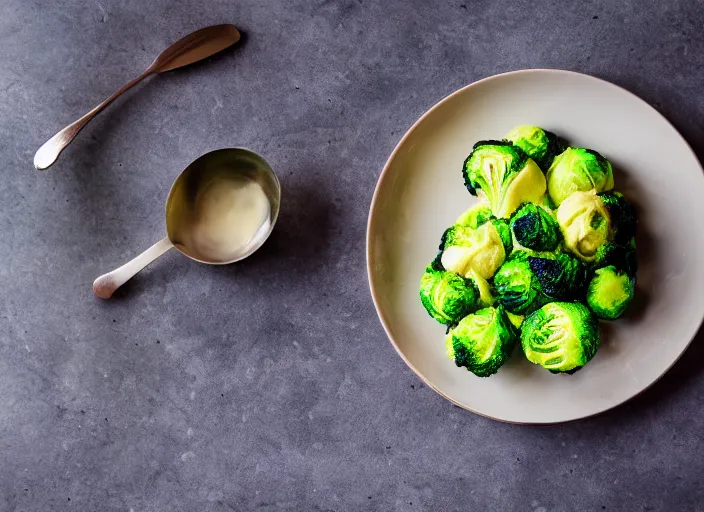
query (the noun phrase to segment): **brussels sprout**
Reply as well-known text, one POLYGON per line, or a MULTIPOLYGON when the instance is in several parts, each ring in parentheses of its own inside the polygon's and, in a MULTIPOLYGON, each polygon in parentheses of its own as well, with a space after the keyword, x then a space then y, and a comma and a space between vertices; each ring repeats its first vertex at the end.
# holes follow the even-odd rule
POLYGON ((475 229, 489 220, 493 217, 491 209, 487 203, 483 202, 480 202, 470 208, 461 215, 460 216, 455 223, 456 226, 461 226, 475 229))
POLYGON ((566 247, 583 261, 594 261, 598 249, 609 241, 611 228, 610 215, 600 197, 593 190, 585 192, 575 192, 560 204, 557 210, 557 221, 563 234, 566 247))
POLYGON ((553 133, 536 126, 528 125, 522 125, 514 127, 506 136, 505 139, 510 141, 515 145, 521 148, 529 157, 535 161, 542 170, 547 170, 555 157, 558 154, 562 151, 562 145, 559 138, 553 133))
POLYGON ((532 203, 523 203, 513 214, 510 221, 510 226, 514 237, 517 243, 526 248, 536 251, 554 251, 559 245, 562 240, 562 235, 559 226, 550 213, 544 209, 532 203))
POLYGON ((532 271, 537 276, 542 290, 544 294, 554 300, 565 300, 577 298, 584 288, 587 268, 582 262, 573 256, 566 253, 558 253, 553 255, 529 256, 528 260, 532 271))
POLYGON ((509 311, 516 314, 526 314, 540 307, 549 300, 542 292, 538 279, 531 271, 527 253, 517 251, 501 266, 494 277, 494 285, 498 298, 499 303, 509 311))
POLYGON ((432 317, 442 324, 451 325, 455 324, 478 307, 479 293, 478 289, 471 279, 467 279, 451 272, 445 271, 438 267, 437 262, 433 262, 426 270, 421 278, 420 289, 421 302, 432 317))
POLYGON ((594 263, 598 267, 603 267, 612 266, 619 271, 625 272, 630 278, 635 278, 637 270, 637 261, 635 247, 635 239, 631 239, 626 245, 621 245, 614 242, 607 243, 598 250, 594 263))
POLYGON ((635 279, 630 277, 624 272, 619 271, 613 266, 597 269, 588 287, 586 296, 588 305, 598 318, 605 319, 615 319, 621 316, 631 301, 635 291, 635 279))
POLYGON ((575 192, 584 192, 592 190, 599 192, 611 190, 614 185, 612 168, 610 163, 605 158, 595 151, 581 148, 568 148, 554 159, 546 174, 548 194, 557 207, 568 197, 575 192))
POLYGON ((497 372, 510 356, 518 337, 516 330, 507 318, 503 309, 500 305, 498 308, 489 307, 480 310, 463 318, 458 325, 449 331, 446 340, 446 349, 448 357, 454 360, 456 366, 463 366, 476 375, 482 377, 487 377, 497 372))
POLYGON ((471 194, 477 196, 480 189, 486 197, 494 215, 501 218, 507 218, 522 202, 540 202, 545 194, 546 188, 545 177, 539 167, 518 147, 508 142, 498 141, 481 141, 476 144, 464 164, 463 173, 465 184, 471 194))
POLYGON ((569 300, 577 297, 585 278, 585 268, 579 260, 565 253, 559 253, 554 255, 546 254, 539 256, 534 256, 525 251, 515 251, 497 272, 494 278, 494 283, 499 303, 505 307, 510 312, 521 315, 530 313, 547 303, 559 300, 569 300))
POLYGON ((475 229, 456 225, 450 228, 444 233, 440 248, 442 252, 441 262, 446 270, 467 276, 470 270, 476 271, 482 278, 487 279, 491 278, 512 248, 509 225, 501 219, 493 218, 475 229))
POLYGON ((635 236, 637 221, 637 216, 634 208, 623 196, 620 192, 605 192, 598 195, 609 214, 612 233, 611 238, 616 244, 625 245, 635 236))
POLYGON ((596 353, 600 341, 598 319, 580 302, 552 302, 545 305, 527 317, 521 327, 521 345, 528 360, 555 373, 567 372, 572 373, 586 364, 596 353))
POLYGON ((607 251, 607 246, 612 243, 618 246, 625 246, 629 244, 635 233, 637 221, 635 210, 619 192, 610 192, 597 194, 594 190, 586 192, 575 192, 564 201, 557 209, 557 221, 564 236, 565 246, 582 260, 597 263, 601 266, 606 266, 600 262, 607 251))

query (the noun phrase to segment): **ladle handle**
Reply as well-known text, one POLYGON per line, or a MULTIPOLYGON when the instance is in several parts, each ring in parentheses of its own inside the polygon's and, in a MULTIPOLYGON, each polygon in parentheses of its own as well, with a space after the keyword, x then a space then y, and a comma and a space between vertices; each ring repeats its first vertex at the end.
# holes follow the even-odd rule
POLYGON ((42 145, 36 153, 34 159, 34 164, 37 169, 42 170, 46 169, 52 165, 58 158, 61 153, 74 139, 87 123, 123 93, 135 85, 154 72, 150 67, 140 76, 126 83, 105 100, 83 116, 72 123, 65 127, 42 145))
POLYGON ((174 246, 167 236, 161 240, 130 261, 118 268, 97 278, 93 284, 93 290, 96 296, 102 299, 109 299, 117 289, 130 279, 149 264, 161 256, 174 246))

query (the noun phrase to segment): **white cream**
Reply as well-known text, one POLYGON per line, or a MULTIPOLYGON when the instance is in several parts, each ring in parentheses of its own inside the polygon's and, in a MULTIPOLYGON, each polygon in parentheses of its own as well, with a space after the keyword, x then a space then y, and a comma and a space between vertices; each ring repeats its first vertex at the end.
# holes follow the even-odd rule
POLYGON ((238 180, 220 178, 213 181, 201 190, 194 202, 194 218, 189 245, 204 259, 216 262, 226 262, 237 258, 244 253, 260 233, 268 231, 270 219, 270 203, 260 184, 254 181, 242 179, 238 180))

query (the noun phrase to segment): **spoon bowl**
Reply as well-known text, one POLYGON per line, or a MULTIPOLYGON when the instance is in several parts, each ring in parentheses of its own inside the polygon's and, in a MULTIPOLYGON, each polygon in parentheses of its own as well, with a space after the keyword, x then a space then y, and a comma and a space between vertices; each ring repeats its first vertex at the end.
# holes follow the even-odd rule
POLYGON ((166 204, 166 224, 167 236, 135 258, 122 266, 97 278, 93 284, 93 291, 99 298, 108 299, 123 284, 143 268, 173 247, 190 259, 203 263, 217 265, 227 264, 242 260, 255 252, 266 240, 272 231, 279 213, 281 190, 277 176, 265 160, 253 152, 239 148, 227 148, 206 153, 187 166, 173 182, 166 204), (245 210, 257 207, 259 215, 247 218, 236 211, 233 201, 246 201, 245 210), (253 194, 232 196, 233 191, 241 191, 248 186, 253 194), (237 230, 238 222, 247 224, 244 229, 237 230))

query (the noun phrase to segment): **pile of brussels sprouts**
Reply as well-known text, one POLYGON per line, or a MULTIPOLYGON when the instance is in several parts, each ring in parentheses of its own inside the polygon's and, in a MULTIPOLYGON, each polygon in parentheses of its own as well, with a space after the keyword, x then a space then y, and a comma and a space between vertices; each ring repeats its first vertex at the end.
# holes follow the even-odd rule
POLYGON ((460 216, 442 236, 438 255, 422 275, 420 290, 421 301, 431 316, 448 327, 446 350, 450 358, 478 376, 491 376, 506 362, 518 340, 527 359, 555 373, 573 373, 586 364, 595 354, 599 345, 599 319, 610 320, 620 317, 633 298, 636 278, 635 232, 636 218, 634 209, 614 187, 612 167, 608 160, 594 150, 565 146, 556 135, 537 126, 517 126, 501 141, 479 141, 463 165, 464 182, 470 193, 479 198, 478 203, 460 216))

